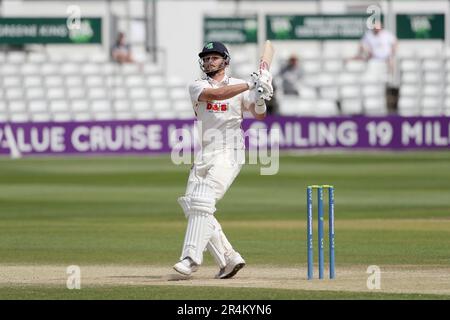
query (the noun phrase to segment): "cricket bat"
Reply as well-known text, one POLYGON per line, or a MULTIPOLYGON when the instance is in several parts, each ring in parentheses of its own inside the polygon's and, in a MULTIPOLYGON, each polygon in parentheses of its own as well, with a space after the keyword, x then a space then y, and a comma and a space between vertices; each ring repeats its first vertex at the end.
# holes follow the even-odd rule
POLYGON ((266 40, 263 48, 259 66, 260 71, 263 70, 270 70, 270 68, 272 61, 274 53, 274 49, 272 44, 270 40, 266 40))
MULTIPOLYGON (((272 61, 274 53, 274 48, 270 40, 266 40, 263 48, 261 58, 260 57, 259 69, 260 75, 262 70, 267 70, 269 72, 272 61)), ((263 89, 260 87, 257 89, 259 93, 263 93, 263 89)))

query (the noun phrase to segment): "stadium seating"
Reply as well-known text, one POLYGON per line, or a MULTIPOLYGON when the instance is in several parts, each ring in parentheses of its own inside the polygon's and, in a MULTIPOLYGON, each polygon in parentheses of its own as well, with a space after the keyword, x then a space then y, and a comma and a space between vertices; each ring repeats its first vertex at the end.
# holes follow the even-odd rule
POLYGON ((0 121, 24 122, 108 120, 159 119, 176 118, 185 119, 194 117, 185 82, 176 77, 164 75, 162 66, 149 62, 119 65, 110 61, 107 55, 99 52, 89 55, 76 54, 64 56, 58 53, 49 53, 33 52, 26 54, 22 52, 1 52, 0 57, 0 114, 0 121))
MULTIPOLYGON (((361 60, 349 60, 350 53, 344 52, 342 56, 333 55, 325 51, 322 56, 317 51, 313 57, 308 56, 304 58, 300 57, 300 64, 304 74, 298 85, 299 97, 284 95, 281 89, 276 92, 280 107, 280 113, 288 115, 325 116, 340 115, 356 115, 360 114, 373 115, 387 115, 386 94, 385 90, 387 81, 386 72, 378 65, 374 65, 361 60), (315 103, 310 104, 313 98, 315 103)), ((282 89, 282 83, 278 80, 277 87, 282 89)))
MULTIPOLYGON (((371 115, 375 116, 388 114, 386 94, 386 85, 393 82, 389 78, 384 65, 356 60, 350 60, 345 53, 335 54, 331 49, 322 53, 316 51, 315 55, 299 53, 300 62, 304 75, 298 85, 299 97, 282 95, 281 89, 276 92, 279 103, 281 114, 313 115, 324 114, 317 111, 323 101, 332 101, 339 107, 338 114, 345 115, 371 115), (305 108, 304 99, 317 99, 314 107, 305 108), (318 93, 315 97, 313 93, 318 93)), ((398 114, 405 116, 437 116, 450 114, 450 51, 422 48, 418 50, 405 50, 397 55, 397 75, 398 81, 394 83, 399 86, 399 99, 397 105, 398 114)), ((330 110, 330 115, 335 114, 336 109, 330 110)), ((281 88, 281 81, 277 86, 281 88)))
MULTIPOLYGON (((157 119, 179 118, 188 119, 194 116, 187 89, 187 83, 175 76, 166 75, 162 66, 148 61, 140 63, 119 65, 110 61, 108 56, 100 52, 88 55, 64 55, 52 52, 46 53, 0 52, 0 121, 14 121, 21 122, 110 120, 157 119)), ((280 78, 276 76, 277 69, 273 69, 280 114, 302 116, 363 115, 386 115, 388 111, 386 100, 387 73, 383 65, 357 60, 349 60, 350 50, 337 53, 334 47, 326 47, 321 50, 306 50, 299 58, 304 75, 298 85, 299 97, 282 94, 280 78)), ((424 50, 405 50, 397 55, 399 87, 398 114, 405 116, 427 116, 450 115, 450 51, 424 50)), ((232 70, 245 70, 244 65, 249 66, 248 57, 237 54, 232 70)), ((277 61, 280 66, 284 61, 277 61)))
POLYGON ((405 116, 437 116, 446 114, 446 107, 444 103, 450 95, 450 90, 446 89, 450 82, 450 56, 445 52, 434 50, 420 50, 422 51, 412 52, 409 56, 403 57, 399 57, 400 75, 401 82, 400 87, 400 96, 398 106, 398 114, 405 116))

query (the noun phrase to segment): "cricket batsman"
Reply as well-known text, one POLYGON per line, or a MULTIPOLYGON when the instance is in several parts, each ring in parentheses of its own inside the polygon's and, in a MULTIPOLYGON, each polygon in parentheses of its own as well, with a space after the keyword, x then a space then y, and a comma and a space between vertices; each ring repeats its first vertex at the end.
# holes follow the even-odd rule
POLYGON ((272 76, 268 70, 261 70, 252 74, 249 81, 233 78, 226 74, 226 69, 230 63, 230 55, 225 45, 219 42, 208 42, 199 54, 199 65, 205 76, 189 85, 189 91, 195 114, 200 128, 201 148, 190 171, 185 195, 177 199, 187 219, 187 226, 180 261, 172 267, 181 274, 188 276, 197 271, 203 260, 203 252, 208 249, 220 269, 215 277, 221 279, 231 278, 245 265, 245 261, 242 257, 233 247, 225 235, 220 224, 216 218, 216 202, 222 198, 240 171, 245 159, 244 133, 241 127, 244 111, 249 111, 258 120, 264 119, 266 115, 266 107, 265 100, 270 100, 273 94, 272 76))

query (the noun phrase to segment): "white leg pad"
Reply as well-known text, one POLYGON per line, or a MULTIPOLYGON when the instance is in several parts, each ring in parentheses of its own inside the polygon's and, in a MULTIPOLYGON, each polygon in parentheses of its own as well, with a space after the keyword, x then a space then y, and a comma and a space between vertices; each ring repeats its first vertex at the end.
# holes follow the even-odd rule
POLYGON ((213 214, 215 211, 215 201, 213 188, 207 183, 203 182, 196 185, 191 195, 188 219, 188 224, 185 237, 181 259, 189 257, 197 264, 201 264, 203 259, 203 252, 214 230, 213 218, 213 214))
POLYGON ((188 218, 189 214, 190 206, 190 198, 185 196, 181 197, 180 196, 177 200, 183 211, 186 218, 188 218))
POLYGON ((211 221, 211 215, 203 214, 191 213, 188 218, 188 224, 185 238, 183 250, 180 260, 181 260, 189 256, 196 264, 200 265, 203 260, 203 252, 211 236, 213 229, 211 221))
MULTIPOLYGON (((204 250, 208 250, 220 268, 224 268, 226 265, 226 256, 230 256, 234 251, 230 243, 223 232, 220 224, 214 216, 211 216, 213 227, 213 231, 211 237, 204 250)), ((189 218, 189 214, 191 206, 191 198, 188 196, 181 196, 177 200, 182 209, 184 213, 186 218, 189 218)))
MULTIPOLYGON (((217 220, 213 215, 212 217, 212 221, 214 228, 210 241, 207 244, 205 250, 208 250, 212 256, 219 267, 222 268, 226 266, 226 262, 225 255, 230 255, 233 251, 233 249, 222 230, 221 226, 217 220)), ((187 219, 189 217, 190 203, 190 197, 184 196, 178 198, 178 202, 182 209, 187 219)))
POLYGON ((211 238, 207 245, 207 248, 220 268, 224 268, 226 265, 226 256, 228 256, 234 251, 231 245, 222 230, 221 226, 214 216, 212 221, 214 228, 211 238))

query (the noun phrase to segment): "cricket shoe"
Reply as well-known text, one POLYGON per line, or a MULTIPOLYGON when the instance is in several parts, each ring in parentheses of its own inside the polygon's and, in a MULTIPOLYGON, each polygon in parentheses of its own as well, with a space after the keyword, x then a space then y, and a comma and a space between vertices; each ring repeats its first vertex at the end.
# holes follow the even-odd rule
POLYGON ((241 269, 245 266, 245 261, 241 256, 239 253, 235 252, 228 258, 227 259, 227 263, 225 267, 220 269, 219 273, 217 274, 216 274, 215 278, 220 279, 226 279, 231 278, 241 269))
POLYGON ((173 267, 175 271, 179 272, 181 274, 188 276, 197 271, 198 270, 198 266, 191 258, 187 257, 182 260, 174 265, 173 267))

